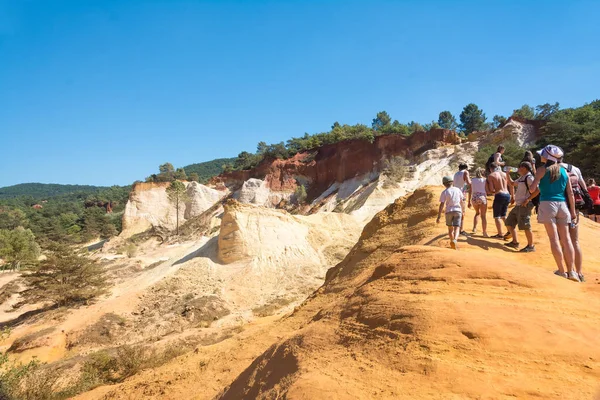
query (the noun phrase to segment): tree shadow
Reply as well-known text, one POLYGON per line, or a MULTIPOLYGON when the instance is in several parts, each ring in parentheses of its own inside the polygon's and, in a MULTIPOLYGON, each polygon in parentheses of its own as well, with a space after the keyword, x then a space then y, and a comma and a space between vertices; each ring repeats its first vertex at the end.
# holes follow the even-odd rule
POLYGON ((59 308, 54 304, 48 306, 26 312, 13 319, 4 322, 0 322, 0 329, 11 328, 11 329, 24 323, 36 316, 45 312, 59 308))

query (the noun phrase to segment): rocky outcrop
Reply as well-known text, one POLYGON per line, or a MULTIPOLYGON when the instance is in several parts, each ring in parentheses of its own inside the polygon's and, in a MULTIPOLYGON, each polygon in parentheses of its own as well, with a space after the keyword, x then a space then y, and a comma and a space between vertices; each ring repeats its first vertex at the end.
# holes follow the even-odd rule
MULTIPOLYGON (((169 201, 166 190, 171 183, 165 182, 159 183, 139 183, 135 184, 129 197, 123 216, 123 230, 120 236, 126 238, 154 227, 169 230, 176 228, 177 211, 175 205, 169 201)), ((228 193, 225 191, 219 191, 195 182, 186 182, 188 199, 179 211, 180 225, 187 220, 201 214, 212 206, 228 193)))
POLYGON ((252 178, 264 181, 267 188, 275 192, 292 192, 299 182, 308 186, 309 198, 315 198, 336 182, 340 183, 358 176, 383 169, 382 159, 400 155, 410 159, 427 150, 435 148, 445 144, 459 144, 460 140, 457 134, 453 131, 441 129, 433 129, 427 132, 417 132, 411 136, 391 135, 384 135, 376 137, 373 143, 363 140, 351 140, 323 146, 315 150, 300 153, 287 160, 266 160, 252 170, 244 171, 236 171, 220 175, 212 180, 212 184, 222 184, 239 187, 245 182, 252 178))

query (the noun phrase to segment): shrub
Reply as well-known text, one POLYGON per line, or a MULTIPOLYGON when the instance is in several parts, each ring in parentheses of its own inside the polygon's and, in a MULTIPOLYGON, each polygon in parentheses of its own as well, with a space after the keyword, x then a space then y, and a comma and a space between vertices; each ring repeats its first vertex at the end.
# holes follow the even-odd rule
POLYGON ((19 364, 10 362, 6 354, 0 354, 0 399, 5 400, 49 400, 53 398, 54 390, 56 388, 59 375, 56 369, 44 368, 42 364, 34 360, 26 364, 19 364))
POLYGON ((128 258, 132 258, 136 256, 137 252, 137 247, 132 243, 128 243, 125 247, 125 254, 126 254, 128 258))
POLYGON ((392 158, 385 161, 383 171, 382 171, 384 175, 388 177, 388 182, 387 180, 386 186, 403 181, 405 179, 410 168, 410 162, 401 156, 392 157, 392 158))
POLYGON ((307 195, 304 185, 299 185, 296 189, 294 195, 295 199, 298 204, 302 204, 306 201, 307 195))

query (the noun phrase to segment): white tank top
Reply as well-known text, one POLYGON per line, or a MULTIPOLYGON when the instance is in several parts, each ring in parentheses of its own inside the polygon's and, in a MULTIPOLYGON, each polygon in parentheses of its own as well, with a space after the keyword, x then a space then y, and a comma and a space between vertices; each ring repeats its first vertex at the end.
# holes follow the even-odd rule
POLYGON ((455 172, 453 183, 454 186, 460 189, 464 192, 466 188, 465 189, 466 183, 464 177, 465 171, 460 171, 456 173, 455 172))
POLYGON ((486 187, 485 189, 486 179, 484 178, 472 178, 471 181, 472 193, 486 193, 486 187))

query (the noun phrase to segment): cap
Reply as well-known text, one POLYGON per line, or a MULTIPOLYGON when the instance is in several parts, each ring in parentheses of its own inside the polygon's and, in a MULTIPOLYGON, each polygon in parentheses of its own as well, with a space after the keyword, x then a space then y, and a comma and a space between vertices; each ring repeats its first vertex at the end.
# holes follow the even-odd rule
POLYGON ((564 156, 564 152, 563 151, 560 147, 553 145, 548 145, 542 149, 537 151, 537 152, 540 156, 552 161, 557 162, 564 156))
POLYGON ((444 176, 446 177, 443 177, 443 184, 445 184, 453 182, 453 178, 448 176, 444 176))

